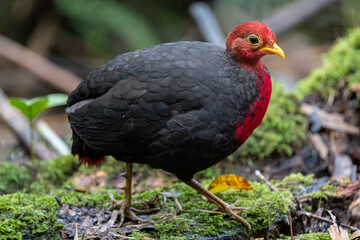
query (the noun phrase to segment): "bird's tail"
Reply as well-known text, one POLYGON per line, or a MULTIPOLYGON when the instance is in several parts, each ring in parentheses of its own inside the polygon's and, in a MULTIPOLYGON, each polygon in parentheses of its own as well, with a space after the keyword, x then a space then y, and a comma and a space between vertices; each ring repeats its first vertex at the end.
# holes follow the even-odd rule
POLYGON ((79 158, 81 163, 90 166, 100 166, 105 158, 104 156, 100 154, 94 149, 89 146, 78 136, 74 130, 73 131, 73 135, 72 140, 73 138, 72 149, 72 154, 74 155, 78 155, 79 158))

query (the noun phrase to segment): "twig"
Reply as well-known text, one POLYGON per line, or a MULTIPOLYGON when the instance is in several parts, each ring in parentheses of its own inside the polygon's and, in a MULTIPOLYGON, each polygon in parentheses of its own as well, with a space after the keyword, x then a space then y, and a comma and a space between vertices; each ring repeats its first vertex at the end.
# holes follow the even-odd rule
MULTIPOLYGON (((323 221, 333 224, 335 223, 334 221, 320 216, 318 216, 314 214, 308 212, 302 211, 297 211, 297 214, 302 215, 304 215, 310 218, 313 218, 323 221)), ((338 224, 353 231, 356 231, 360 229, 357 228, 346 224, 340 223, 338 224)))
POLYGON ((321 158, 325 160, 326 160, 329 152, 329 150, 327 146, 324 142, 320 135, 320 134, 315 133, 317 134, 308 133, 308 137, 309 139, 312 143, 316 149, 319 153, 321 158))
POLYGON ((273 31, 277 35, 283 33, 299 24, 324 8, 337 1, 338 0, 303 0, 301 1, 296 1, 292 3, 285 5, 284 7, 277 11, 268 18, 260 20, 269 26, 273 31))
MULTIPOLYGON (((123 239, 137 239, 135 237, 131 237, 119 234, 114 233, 112 234, 116 237, 119 237, 123 239)), ((141 238, 144 239, 146 238, 141 238)))
POLYGON ((78 223, 75 223, 75 231, 74 240, 78 240, 78 223))
POLYGON ((282 198, 282 199, 286 199, 285 198, 281 192, 272 184, 269 181, 259 170, 256 170, 255 172, 256 176, 260 178, 263 181, 274 191, 278 193, 279 193, 282 198))
POLYGON ((316 108, 313 106, 309 104, 305 104, 303 103, 300 108, 301 112, 308 116, 312 116, 310 115, 315 114, 320 119, 322 126, 323 127, 332 130, 344 133, 352 134, 357 135, 360 133, 360 131, 358 127, 345 122, 342 116, 336 113, 328 113, 322 109, 316 108))
POLYGON ((294 238, 293 233, 292 220, 291 215, 291 211, 289 211, 289 215, 288 218, 289 218, 290 232, 291 236, 291 240, 293 240, 293 236, 294 238))
POLYGON ((207 4, 203 2, 195 2, 190 5, 189 10, 190 13, 193 18, 197 24, 199 29, 201 32, 206 41, 214 44, 224 48, 225 46, 225 40, 224 35, 221 30, 218 23, 215 15, 212 11, 208 4, 207 4))
POLYGON ((40 120, 36 123, 39 134, 49 143, 58 154, 62 155, 66 155, 70 154, 70 150, 69 148, 64 142, 49 126, 45 121, 40 120))
POLYGON ((183 209, 176 195, 174 198, 176 204, 179 209, 180 213, 181 211, 182 213, 183 209))
POLYGON ((104 232, 113 226, 118 216, 118 213, 120 213, 116 210, 114 210, 111 215, 111 217, 109 221, 100 229, 100 232, 104 232))
POLYGON ((63 204, 61 200, 58 196, 55 196, 55 198, 59 206, 62 207, 63 205, 63 204))
POLYGON ((26 48, 12 40, 4 36, 0 35, 0 55, 13 62, 14 62, 32 72, 44 80, 58 89, 66 93, 70 93, 82 80, 74 74, 60 67, 49 61, 40 55, 26 48))

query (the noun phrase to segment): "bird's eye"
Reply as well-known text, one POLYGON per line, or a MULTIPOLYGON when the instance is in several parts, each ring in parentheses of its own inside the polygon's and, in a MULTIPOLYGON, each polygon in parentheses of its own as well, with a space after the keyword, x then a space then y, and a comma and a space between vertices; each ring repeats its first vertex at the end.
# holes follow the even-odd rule
POLYGON ((259 40, 258 36, 257 36, 253 34, 248 37, 248 42, 253 45, 255 45, 259 44, 260 41, 259 40))

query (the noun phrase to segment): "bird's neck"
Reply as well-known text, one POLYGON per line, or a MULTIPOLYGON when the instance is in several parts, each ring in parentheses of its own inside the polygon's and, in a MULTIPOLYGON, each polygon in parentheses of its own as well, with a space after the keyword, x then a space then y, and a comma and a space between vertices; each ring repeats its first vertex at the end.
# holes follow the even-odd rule
POLYGON ((262 76, 268 72, 265 70, 265 66, 262 61, 258 59, 251 61, 240 59, 236 59, 237 64, 243 68, 244 68, 252 72, 254 72, 258 74, 260 76, 262 76))
POLYGON ((269 73, 263 63, 260 60, 257 66, 241 66, 243 67, 248 69, 248 70, 256 72, 258 76, 256 80, 257 84, 257 88, 259 96, 255 100, 250 106, 246 113, 246 115, 242 122, 236 122, 236 129, 235 136, 238 141, 239 146, 244 143, 251 134, 257 127, 262 121, 267 109, 270 100, 272 87, 271 80, 269 73))

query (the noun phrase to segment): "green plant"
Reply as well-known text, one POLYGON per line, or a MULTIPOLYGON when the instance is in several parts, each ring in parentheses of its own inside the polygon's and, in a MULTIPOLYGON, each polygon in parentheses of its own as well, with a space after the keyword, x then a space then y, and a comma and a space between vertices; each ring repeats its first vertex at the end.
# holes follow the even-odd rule
POLYGON ((337 92, 341 81, 347 82, 349 87, 356 83, 360 83, 360 28, 357 28, 350 31, 348 35, 338 40, 328 53, 323 56, 323 67, 316 69, 307 77, 300 82, 297 89, 301 96, 302 97, 312 94, 317 94, 325 100, 331 94, 337 92))
POLYGON ((30 153, 31 159, 35 159, 34 152, 34 119, 42 112, 46 109, 57 106, 66 105, 67 95, 63 94, 50 94, 42 97, 37 97, 29 99, 21 98, 9 98, 10 104, 20 110, 27 118, 29 122, 30 134, 30 153))

